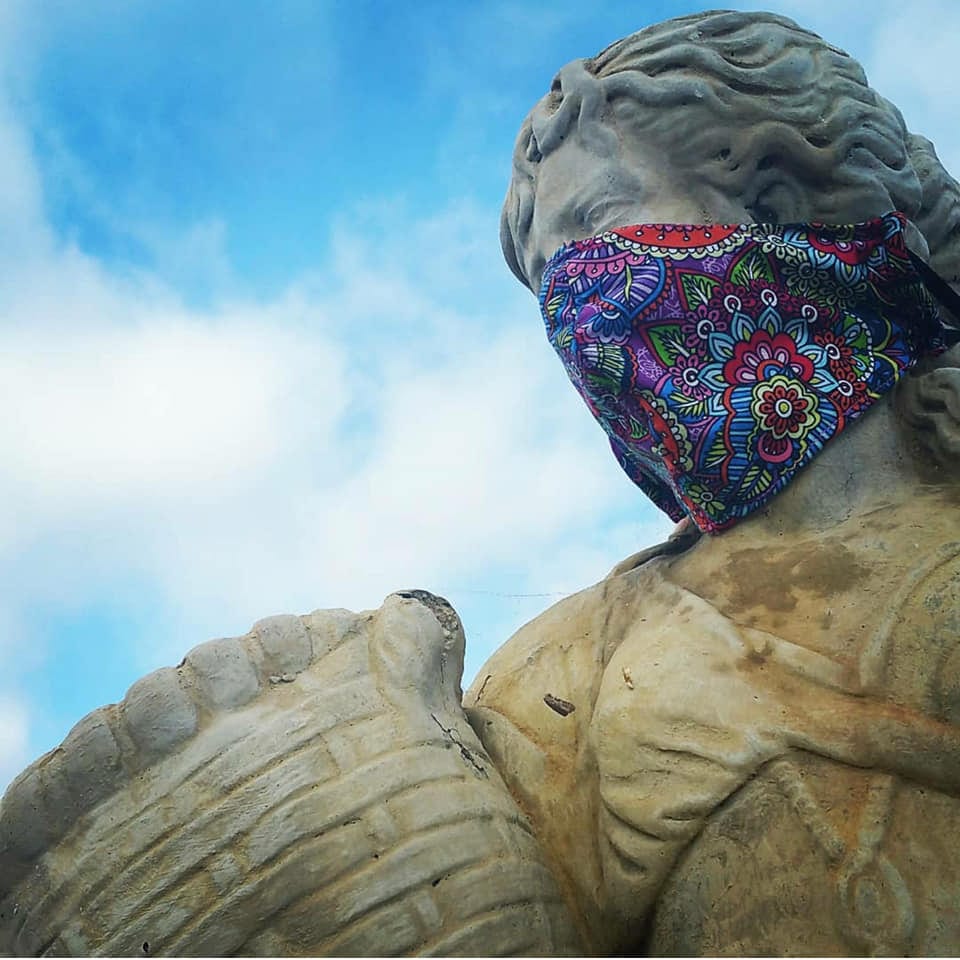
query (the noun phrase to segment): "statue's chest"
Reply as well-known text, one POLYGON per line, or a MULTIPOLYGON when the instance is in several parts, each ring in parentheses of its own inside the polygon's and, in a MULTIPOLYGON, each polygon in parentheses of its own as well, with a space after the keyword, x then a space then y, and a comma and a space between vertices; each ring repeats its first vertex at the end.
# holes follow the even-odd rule
POLYGON ((793 543, 774 540, 746 545, 733 543, 730 548, 681 559, 670 572, 670 579, 704 598, 734 622, 770 633, 832 659, 847 670, 850 686, 943 719, 960 720, 960 510, 938 511, 923 503, 865 517, 825 537, 793 543))

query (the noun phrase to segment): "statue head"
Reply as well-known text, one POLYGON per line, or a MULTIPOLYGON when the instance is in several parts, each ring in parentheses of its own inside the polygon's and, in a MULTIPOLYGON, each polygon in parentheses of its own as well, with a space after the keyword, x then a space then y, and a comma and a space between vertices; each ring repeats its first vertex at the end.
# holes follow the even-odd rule
POLYGON ((954 280, 959 272, 960 190, 939 163, 929 142, 909 134, 899 111, 869 86, 861 66, 850 56, 784 17, 762 13, 713 12, 679 18, 646 28, 609 46, 594 58, 573 61, 558 72, 549 91, 525 119, 514 151, 513 174, 502 215, 501 240, 507 263, 523 283, 536 290, 545 262, 561 244, 628 223, 858 222, 897 208, 912 221, 908 243, 923 256, 930 241, 933 266, 954 280))
MULTIPOLYGON (((906 216, 906 244, 950 281, 960 280, 960 186, 942 167, 930 142, 909 132, 898 109, 869 86, 861 66, 847 54, 784 17, 761 13, 709 12, 658 23, 613 44, 593 58, 574 61, 563 68, 524 122, 514 151, 513 174, 503 211, 500 240, 509 266, 526 285, 537 291, 546 260, 563 244, 621 226, 649 223, 858 223, 897 209, 906 216)), ((928 416, 934 400, 913 388, 900 416, 914 432, 911 410, 938 436, 951 416, 928 416)), ((955 376, 938 372, 936 398, 960 387, 955 376)), ((947 445, 939 440, 916 451, 942 462, 947 445)), ((892 435, 892 405, 885 404, 884 432, 892 435)))

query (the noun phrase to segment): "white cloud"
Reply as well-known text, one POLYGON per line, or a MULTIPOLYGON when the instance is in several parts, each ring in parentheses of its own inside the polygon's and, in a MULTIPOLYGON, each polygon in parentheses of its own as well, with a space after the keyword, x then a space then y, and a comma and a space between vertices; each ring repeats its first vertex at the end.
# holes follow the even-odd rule
MULTIPOLYGON (((108 561, 148 570, 171 590, 218 594, 226 604, 242 566, 271 587, 243 591, 265 603, 283 580, 297 581, 309 569, 324 571, 326 592, 355 596, 375 568, 379 593, 417 573, 450 576, 483 567, 514 550, 516 541, 531 545, 557 535, 569 520, 569 491, 605 492, 617 473, 581 455, 585 435, 602 448, 594 427, 565 389, 558 408, 552 393, 562 375, 542 340, 532 301, 521 327, 485 335, 482 315, 423 302, 425 332, 441 317, 450 331, 447 342, 362 338, 362 350, 353 344, 350 324, 375 328, 385 308, 384 291, 366 274, 346 283, 329 302, 304 302, 295 296, 274 305, 229 307, 214 314, 160 309, 151 314, 116 290, 103 291, 95 271, 86 280, 93 300, 106 312, 90 330, 63 331, 57 318, 48 327, 25 309, 0 337, 0 403, 18 414, 0 424, 0 443, 9 454, 0 476, 7 503, 19 503, 17 513, 5 515, 19 545, 53 534, 62 525, 89 532, 91 543, 138 544, 144 556, 111 555, 108 561), (362 437, 351 437, 351 403, 367 413, 362 437), (269 543, 270 571, 253 561, 269 543), (302 316, 312 316, 316 330, 304 330, 302 316)), ((86 557, 76 576, 98 568, 97 557, 86 557)), ((89 313, 71 296, 69 308, 89 313)))
MULTIPOLYGON (((0 578, 13 588, 0 596, 0 620, 11 625, 0 651, 8 690, 35 669, 57 670, 57 639, 47 650, 30 631, 30 610, 64 611, 110 601, 131 582, 142 584, 161 606, 164 636, 151 635, 137 657, 143 671, 171 661, 208 636, 241 632, 262 615, 327 606, 370 607, 393 589, 413 585, 492 598, 475 606, 470 658, 476 666, 523 618, 498 593, 568 591, 601 576, 623 551, 614 543, 606 556, 594 530, 619 501, 640 504, 545 343, 534 300, 501 268, 494 215, 462 203, 420 220, 378 207, 375 235, 361 210, 335 233, 330 262, 270 302, 235 300, 204 309, 188 307, 153 274, 112 272, 68 243, 54 244, 37 196, 2 215, 25 235, 39 238, 28 261, 0 252, 0 404, 12 414, 0 421, 0 578)), ((37 181, 25 140, 11 124, 5 137, 27 198, 37 181)), ((207 255, 217 265, 221 244, 190 246, 199 272, 207 255)), ((25 737, 27 713, 20 711, 17 744, 25 737)), ((111 649, 96 645, 89 656, 111 659, 111 649)), ((36 716, 52 707, 30 703, 36 716)))
POLYGON ((201 318, 181 314, 139 326, 60 332, 53 337, 31 324, 5 333, 0 358, 0 406, 18 414, 0 421, 0 448, 17 453, 0 468, 5 482, 43 500, 56 496, 58 511, 88 507, 102 500, 203 495, 209 487, 226 483, 240 473, 262 469, 292 443, 290 416, 298 403, 311 403, 322 434, 345 403, 338 353, 285 330, 235 317, 201 318))

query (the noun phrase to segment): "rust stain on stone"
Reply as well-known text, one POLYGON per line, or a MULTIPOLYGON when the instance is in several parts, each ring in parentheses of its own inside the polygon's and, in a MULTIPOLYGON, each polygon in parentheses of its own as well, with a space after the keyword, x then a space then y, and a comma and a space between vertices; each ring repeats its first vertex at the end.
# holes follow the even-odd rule
POLYGON ((797 591, 825 598, 850 590, 870 576, 870 570, 842 543, 836 542, 825 548, 824 544, 799 545, 786 550, 770 550, 762 548, 749 548, 738 552, 724 574, 732 608, 739 611, 761 606, 771 611, 790 612, 797 606, 797 591))

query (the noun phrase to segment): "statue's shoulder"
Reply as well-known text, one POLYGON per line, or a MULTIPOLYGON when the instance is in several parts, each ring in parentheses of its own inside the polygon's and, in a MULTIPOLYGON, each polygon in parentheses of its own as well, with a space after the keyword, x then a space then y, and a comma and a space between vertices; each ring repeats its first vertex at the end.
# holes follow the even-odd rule
POLYGON ((629 558, 603 580, 559 601, 522 627, 497 650, 480 670, 464 697, 465 707, 494 709, 512 717, 537 717, 531 728, 538 729, 542 711, 563 717, 574 712, 556 701, 564 701, 588 717, 606 665, 625 636, 646 622, 652 626, 672 611, 682 590, 664 575, 665 567, 656 559, 676 553, 674 547, 662 551, 659 546, 639 564, 629 558))

